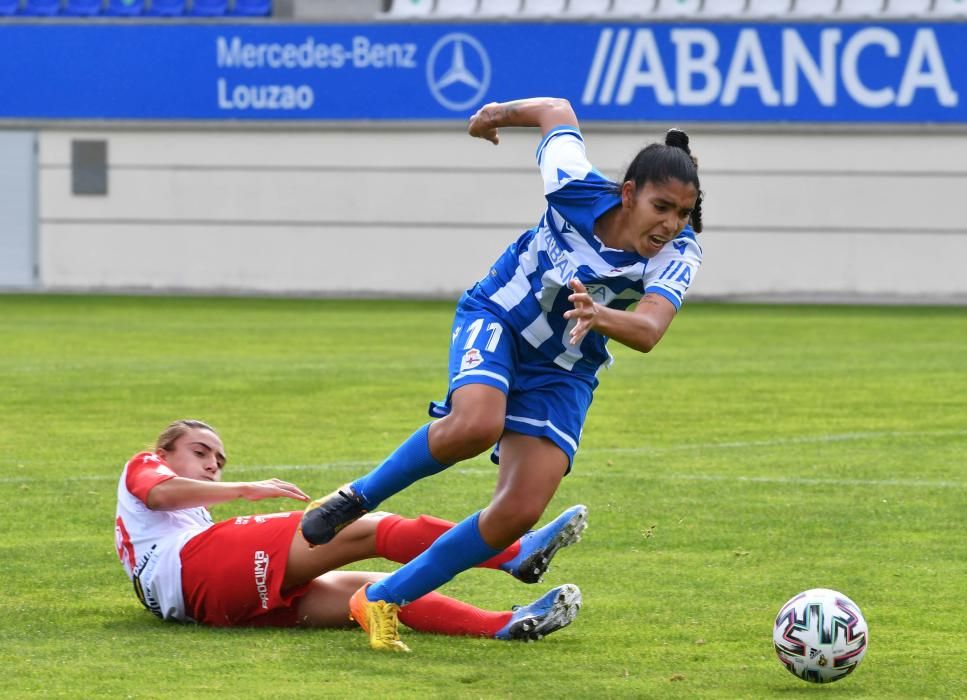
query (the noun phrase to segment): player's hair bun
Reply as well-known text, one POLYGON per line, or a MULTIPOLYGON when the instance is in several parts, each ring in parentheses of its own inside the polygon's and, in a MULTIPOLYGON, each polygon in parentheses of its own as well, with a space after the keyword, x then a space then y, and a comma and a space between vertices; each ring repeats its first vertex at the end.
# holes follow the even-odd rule
POLYGON ((689 141, 689 137, 685 132, 675 128, 667 130, 665 141, 666 145, 679 148, 690 154, 689 141))

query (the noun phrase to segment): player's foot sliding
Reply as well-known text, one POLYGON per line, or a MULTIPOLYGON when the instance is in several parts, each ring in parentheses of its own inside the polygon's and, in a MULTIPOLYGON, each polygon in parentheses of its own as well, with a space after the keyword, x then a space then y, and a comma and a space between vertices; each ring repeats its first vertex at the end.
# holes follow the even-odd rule
POLYGON ((570 624, 576 617, 582 603, 582 597, 579 588, 572 584, 565 584, 552 590, 530 605, 516 608, 508 624, 494 635, 496 639, 508 640, 535 641, 570 624))

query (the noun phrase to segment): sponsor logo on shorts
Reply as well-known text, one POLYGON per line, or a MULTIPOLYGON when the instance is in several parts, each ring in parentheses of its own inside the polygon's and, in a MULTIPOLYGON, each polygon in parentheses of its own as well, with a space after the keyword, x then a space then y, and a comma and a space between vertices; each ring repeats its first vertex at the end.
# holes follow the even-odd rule
POLYGON ((263 550, 257 550, 254 555, 254 575, 256 587, 261 603, 261 607, 266 610, 269 609, 267 579, 270 558, 263 550))
POLYGON ((483 362, 483 358, 480 352, 477 348, 470 348, 464 355, 461 362, 460 371, 466 371, 472 369, 483 362))

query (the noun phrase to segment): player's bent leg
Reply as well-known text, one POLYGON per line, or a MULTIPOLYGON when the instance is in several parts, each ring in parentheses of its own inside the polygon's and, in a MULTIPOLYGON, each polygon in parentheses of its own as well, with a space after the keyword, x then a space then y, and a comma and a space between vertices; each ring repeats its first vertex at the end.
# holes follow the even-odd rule
POLYGON ((536 641, 547 635, 568 625, 575 619, 582 603, 582 597, 579 588, 572 584, 565 584, 552 590, 533 603, 515 609, 508 623, 494 635, 496 639, 509 640, 536 641))
POLYGON ((333 539, 342 529, 390 496, 404 489, 417 480, 438 472, 456 462, 479 454, 497 442, 503 430, 506 396, 502 391, 486 385, 472 384, 456 388, 451 398, 451 414, 418 430, 386 460, 368 474, 309 504, 305 510, 301 525, 302 536, 312 545, 325 544, 333 539))
POLYGON ((427 424, 416 430, 385 459, 370 472, 352 482, 349 486, 356 496, 362 499, 364 507, 371 510, 388 498, 403 490, 416 481, 445 470, 450 464, 439 461, 432 454, 429 445, 429 430, 432 424, 427 424))
POLYGON ((504 640, 535 640, 567 625, 575 618, 581 602, 580 593, 576 586, 568 584, 552 590, 530 605, 517 607, 512 612, 484 610, 459 600, 432 592, 400 608, 399 620, 408 627, 423 632, 448 635, 487 637, 504 640))
POLYGON ((284 587, 293 587, 313 580, 323 574, 337 569, 348 564, 377 556, 376 540, 379 523, 390 514, 383 511, 366 515, 345 527, 327 544, 319 546, 313 545, 297 533, 292 538, 285 570, 284 587))
POLYGON ((547 505, 553 497, 569 465, 568 456, 548 439, 507 431, 501 439, 500 468, 496 490, 491 502, 480 515, 480 533, 485 542, 491 547, 502 549, 529 531, 541 517, 547 505))
POLYGON ((501 390, 485 384, 466 384, 454 390, 450 399, 450 414, 432 423, 429 430, 429 450, 437 460, 450 464, 474 457, 493 447, 501 438, 504 428, 504 420, 506 412, 506 395, 501 390))
MULTIPOLYGON (((586 509, 582 506, 575 506, 539 530, 529 533, 492 558, 478 564, 479 567, 502 570, 525 582, 536 582, 546 571, 551 559, 559 549, 577 542, 586 525, 586 509)), ((383 518, 378 524, 376 534, 376 556, 402 564, 408 563, 428 549, 436 540, 455 526, 454 522, 427 515, 409 519, 396 514, 383 518)))
POLYGON ((399 620, 409 628, 422 632, 454 636, 469 636, 493 638, 497 632, 506 626, 512 616, 512 612, 483 610, 468 603, 435 592, 431 592, 401 607, 399 613, 399 620))
POLYGON ((307 591, 300 599, 297 605, 299 626, 318 628, 348 628, 354 626, 349 614, 350 600, 354 592, 363 586, 384 576, 384 574, 372 572, 334 571, 314 579, 310 584, 307 591))

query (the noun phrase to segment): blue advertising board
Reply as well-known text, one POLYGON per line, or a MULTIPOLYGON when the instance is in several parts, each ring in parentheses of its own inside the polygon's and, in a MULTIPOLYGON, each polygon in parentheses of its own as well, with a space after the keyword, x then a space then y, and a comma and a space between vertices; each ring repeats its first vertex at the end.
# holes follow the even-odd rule
POLYGON ((462 120, 486 102, 538 95, 564 96, 571 100, 583 120, 635 121, 967 123, 967 23, 653 24, 310 24, 7 24, 0 27, 0 119, 213 120, 462 120))

